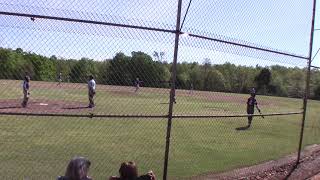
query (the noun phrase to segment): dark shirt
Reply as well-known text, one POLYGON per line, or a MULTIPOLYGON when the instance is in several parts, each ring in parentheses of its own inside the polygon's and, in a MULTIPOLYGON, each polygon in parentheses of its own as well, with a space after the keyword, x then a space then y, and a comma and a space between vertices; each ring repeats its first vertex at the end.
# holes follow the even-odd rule
POLYGON ((23 83, 23 90, 29 90, 29 82, 26 81, 26 79, 23 83))
POLYGON ((140 86, 143 81, 136 80, 135 83, 134 81, 135 86, 140 86))
POLYGON ((248 97, 247 104, 247 111, 250 112, 248 111, 253 112, 254 110, 254 106, 257 105, 257 101, 256 101, 255 97, 250 97, 249 99, 248 97))
POLYGON ((135 84, 135 86, 139 85, 139 81, 136 80, 134 84, 135 84))

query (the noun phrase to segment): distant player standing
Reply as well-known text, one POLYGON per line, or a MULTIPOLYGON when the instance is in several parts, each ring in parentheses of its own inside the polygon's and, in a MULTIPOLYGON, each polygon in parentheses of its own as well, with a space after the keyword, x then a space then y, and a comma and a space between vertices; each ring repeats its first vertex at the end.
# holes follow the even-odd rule
POLYGON ((140 82, 139 78, 136 78, 135 83, 135 92, 137 92, 139 90, 141 81, 140 82))
POLYGON ((95 91, 96 87, 96 83, 92 75, 89 76, 88 87, 88 92, 89 102, 89 106, 87 107, 92 108, 95 106, 94 101, 94 97, 96 93, 95 91))
POLYGON ((58 76, 58 84, 56 85, 60 85, 62 81, 62 73, 60 72, 58 76))
POLYGON ((190 85, 190 94, 193 94, 194 87, 192 82, 190 85))
MULTIPOLYGON (((176 101, 176 94, 177 84, 178 84, 176 80, 175 85, 175 93, 173 97, 173 101, 176 105, 177 102, 176 101)), ((170 84, 172 84, 170 79, 169 84, 169 86, 173 86, 170 84)))
POLYGON ((23 95, 24 95, 22 104, 21 104, 23 108, 27 107, 27 105, 29 98, 30 94, 29 90, 30 86, 29 84, 30 80, 30 77, 26 75, 24 78, 23 84, 22 88, 23 86, 23 95))
POLYGON ((258 104, 255 98, 256 94, 256 92, 254 88, 252 88, 250 94, 252 95, 248 98, 247 102, 247 106, 248 122, 248 127, 247 125, 248 129, 251 125, 253 117, 252 115, 254 114, 254 107, 256 106, 257 109, 260 113, 261 111, 258 106, 258 104))

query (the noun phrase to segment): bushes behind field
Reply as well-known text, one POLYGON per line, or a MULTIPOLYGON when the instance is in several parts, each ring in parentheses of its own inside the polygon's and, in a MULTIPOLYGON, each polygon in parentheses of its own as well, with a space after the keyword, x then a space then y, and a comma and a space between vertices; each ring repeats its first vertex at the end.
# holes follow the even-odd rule
MULTIPOLYGON (((61 72, 63 81, 73 83, 85 83, 87 80, 87 76, 91 74, 95 76, 97 83, 101 84, 133 86, 138 77, 141 85, 147 87, 170 87, 170 73, 172 65, 165 62, 161 62, 157 57, 152 58, 151 56, 143 52, 132 52, 130 56, 126 55, 121 52, 117 53, 112 59, 107 59, 103 61, 97 61, 88 58, 74 59, 62 59, 55 56, 47 57, 30 52, 25 52, 20 48, 15 50, 0 48, 0 79, 22 79, 27 72, 33 80, 46 81, 57 81, 59 72, 61 72)), ((177 65, 177 78, 176 85, 178 89, 189 89, 211 91, 242 93, 247 93, 249 88, 256 87, 259 94, 272 95, 288 97, 302 97, 305 87, 305 69, 280 66, 260 67, 237 66, 230 63, 211 65, 209 59, 205 59, 203 65, 195 62, 191 63, 184 62, 177 65)), ((320 72, 317 70, 312 70, 311 87, 311 98, 320 99, 320 72)))

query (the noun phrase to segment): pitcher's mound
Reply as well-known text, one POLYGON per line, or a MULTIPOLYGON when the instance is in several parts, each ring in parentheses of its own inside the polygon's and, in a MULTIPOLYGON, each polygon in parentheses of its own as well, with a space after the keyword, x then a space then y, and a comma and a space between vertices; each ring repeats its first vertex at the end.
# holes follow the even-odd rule
POLYGON ((0 100, 0 112, 24 113, 71 113, 80 112, 86 109, 89 109, 86 103, 82 102, 71 101, 55 100, 50 100, 34 99, 29 101, 27 107, 25 108, 24 109, 21 105, 21 100, 14 99, 11 99, 7 100, 0 100))

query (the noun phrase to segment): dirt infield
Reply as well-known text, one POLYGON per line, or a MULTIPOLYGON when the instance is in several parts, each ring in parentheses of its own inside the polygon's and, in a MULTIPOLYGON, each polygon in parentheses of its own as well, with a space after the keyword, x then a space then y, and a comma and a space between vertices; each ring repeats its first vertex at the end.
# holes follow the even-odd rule
POLYGON ((297 154, 293 154, 280 159, 266 162, 261 164, 243 168, 233 170, 228 172, 216 174, 214 173, 210 174, 206 174, 194 177, 191 179, 212 179, 231 180, 235 179, 244 180, 254 180, 258 179, 271 180, 284 179, 289 180, 320 179, 320 175, 316 176, 320 171, 320 145, 312 145, 307 147, 306 147, 302 153, 302 157, 298 166, 296 168, 296 162, 297 154))
POLYGON ((83 111, 85 109, 89 109, 85 103, 81 102, 70 101, 52 100, 48 100, 34 99, 30 100, 27 107, 23 108, 21 105, 21 100, 15 99, 10 99, 8 100, 0 100, 0 112, 4 112, 23 113, 75 113, 83 111))

